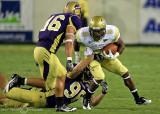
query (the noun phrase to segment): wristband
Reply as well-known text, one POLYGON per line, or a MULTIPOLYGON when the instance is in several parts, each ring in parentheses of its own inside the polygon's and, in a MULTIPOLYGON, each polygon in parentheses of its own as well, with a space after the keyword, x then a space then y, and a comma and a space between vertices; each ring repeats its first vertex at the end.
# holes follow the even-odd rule
POLYGON ((72 57, 67 57, 67 60, 71 60, 72 62, 72 57))

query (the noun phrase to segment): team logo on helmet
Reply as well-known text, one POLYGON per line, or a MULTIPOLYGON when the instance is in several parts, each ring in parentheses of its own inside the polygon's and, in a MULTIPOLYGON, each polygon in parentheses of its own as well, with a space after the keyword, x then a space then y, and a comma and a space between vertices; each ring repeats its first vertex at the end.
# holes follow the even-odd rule
POLYGON ((82 10, 81 9, 81 8, 79 4, 77 4, 73 7, 76 9, 82 10))

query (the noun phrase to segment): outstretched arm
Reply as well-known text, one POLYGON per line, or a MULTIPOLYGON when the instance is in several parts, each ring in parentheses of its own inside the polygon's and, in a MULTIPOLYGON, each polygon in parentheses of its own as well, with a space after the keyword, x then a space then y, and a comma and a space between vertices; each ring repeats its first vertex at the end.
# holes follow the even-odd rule
POLYGON ((73 48, 73 42, 75 30, 72 26, 68 26, 66 30, 66 35, 65 33, 66 38, 65 45, 65 50, 67 58, 67 62, 66 67, 67 71, 69 72, 73 70, 72 56, 73 48))
POLYGON ((77 77, 75 76, 78 76, 83 70, 84 69, 87 67, 90 62, 94 59, 94 55, 91 55, 89 56, 83 60, 78 64, 75 66, 73 71, 68 73, 67 75, 68 77, 73 79, 77 77))
POLYGON ((108 86, 106 80, 104 79, 100 84, 102 87, 102 91, 99 95, 95 97, 92 95, 91 98, 91 106, 97 106, 101 101, 107 93, 108 91, 108 86))
POLYGON ((92 95, 91 100, 91 106, 96 106, 101 102, 105 95, 106 94, 100 93, 99 95, 95 97, 96 96, 92 95))

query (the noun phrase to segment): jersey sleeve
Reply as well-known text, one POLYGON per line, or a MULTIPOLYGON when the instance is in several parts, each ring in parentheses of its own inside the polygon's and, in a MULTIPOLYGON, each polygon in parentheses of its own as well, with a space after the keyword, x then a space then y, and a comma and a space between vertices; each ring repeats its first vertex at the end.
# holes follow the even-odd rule
POLYGON ((85 52, 84 50, 84 55, 88 56, 93 54, 93 50, 91 48, 87 47, 86 48, 85 52))
POLYGON ((117 42, 120 37, 120 33, 118 28, 116 26, 115 29, 115 36, 114 34, 113 42, 117 42))
POLYGON ((75 28, 75 32, 76 31, 81 27, 82 23, 79 17, 75 15, 71 14, 71 16, 69 18, 69 25, 67 26, 73 26, 75 28))
POLYGON ((76 34, 76 38, 79 43, 82 43, 82 41, 80 37, 80 30, 78 30, 76 34))

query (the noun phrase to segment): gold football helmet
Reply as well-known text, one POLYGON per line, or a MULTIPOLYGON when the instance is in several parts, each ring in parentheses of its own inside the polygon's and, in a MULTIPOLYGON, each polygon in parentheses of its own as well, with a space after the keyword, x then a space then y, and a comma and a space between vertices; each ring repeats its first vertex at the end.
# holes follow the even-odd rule
POLYGON ((82 12, 80 4, 77 2, 70 2, 65 6, 64 11, 64 13, 73 13, 80 17, 81 17, 81 14, 82 12))
POLYGON ((104 18, 100 16, 94 16, 91 20, 89 26, 89 31, 91 36, 95 41, 99 41, 106 33, 106 22, 104 18))

